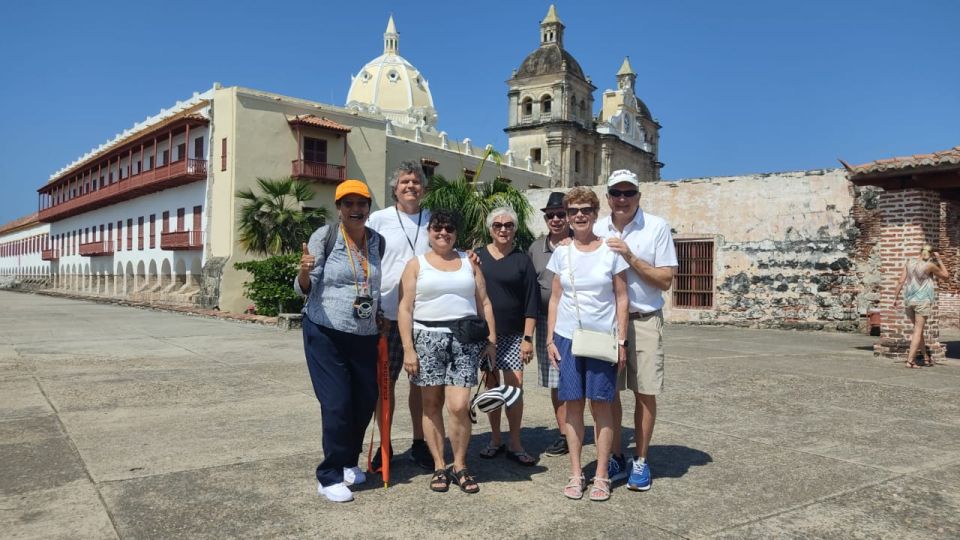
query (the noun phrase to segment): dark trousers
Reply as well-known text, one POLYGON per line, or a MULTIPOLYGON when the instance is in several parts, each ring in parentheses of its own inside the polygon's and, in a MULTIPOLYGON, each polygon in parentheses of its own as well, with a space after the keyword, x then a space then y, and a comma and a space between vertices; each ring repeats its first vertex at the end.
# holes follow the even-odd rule
POLYGON ((377 374, 377 347, 378 335, 360 336, 316 325, 307 317, 303 317, 303 334, 305 355, 314 390, 321 407, 323 460, 317 467, 316 476, 321 485, 329 486, 343 481, 343 469, 357 466, 365 432, 374 412, 378 397, 377 374))

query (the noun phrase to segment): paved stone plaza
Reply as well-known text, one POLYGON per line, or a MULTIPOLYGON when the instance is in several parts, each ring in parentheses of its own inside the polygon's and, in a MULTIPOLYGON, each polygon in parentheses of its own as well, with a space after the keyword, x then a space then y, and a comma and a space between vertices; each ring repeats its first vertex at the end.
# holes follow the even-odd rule
MULTIPOLYGON (((483 487, 479 495, 428 492, 428 475, 407 462, 411 424, 403 405, 395 427, 398 459, 388 491, 371 479, 352 504, 336 505, 317 497, 313 469, 320 458, 319 413, 306 371, 299 334, 262 326, 42 296, 0 291, 0 529, 4 538, 42 538, 413 537, 650 538, 831 537, 960 538, 960 362, 916 371, 872 356, 873 337, 851 335, 679 326, 667 327, 667 383, 650 457, 655 482, 650 493, 633 493, 618 484, 609 503, 565 500, 560 492, 568 477, 568 458, 543 458, 537 467, 523 468, 504 459, 482 460, 475 453, 489 438, 484 420, 471 442, 471 465, 483 487)), ((539 453, 556 437, 546 391, 535 386, 536 374, 529 366, 524 436, 528 451, 539 453)), ((951 355, 956 358, 960 337, 953 336, 951 355)), ((405 404, 407 384, 399 383, 400 401, 405 404)), ((592 470, 594 445, 585 449, 592 470)))

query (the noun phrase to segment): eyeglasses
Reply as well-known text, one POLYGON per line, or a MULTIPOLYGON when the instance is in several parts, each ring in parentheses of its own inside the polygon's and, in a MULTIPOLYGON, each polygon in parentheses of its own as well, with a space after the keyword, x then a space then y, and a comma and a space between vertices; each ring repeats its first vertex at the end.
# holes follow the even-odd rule
POLYGON ((596 212, 596 208, 587 206, 589 207, 568 207, 566 212, 568 216, 572 217, 577 215, 578 213, 588 217, 592 215, 596 212))
POLYGON ((549 212, 545 213, 545 217, 547 220, 560 219, 566 219, 566 212, 562 211, 557 211, 555 212, 549 212))
POLYGON ((456 233, 457 229, 454 225, 450 224, 444 225, 436 224, 430 227, 435 232, 440 233, 438 232, 444 231, 450 234, 456 233))
POLYGON ((620 197, 631 198, 637 195, 640 192, 637 190, 628 190, 608 189, 608 194, 612 197, 620 197))
POLYGON ((498 230, 503 229, 509 231, 515 228, 515 222, 495 222, 491 224, 494 230, 498 230))

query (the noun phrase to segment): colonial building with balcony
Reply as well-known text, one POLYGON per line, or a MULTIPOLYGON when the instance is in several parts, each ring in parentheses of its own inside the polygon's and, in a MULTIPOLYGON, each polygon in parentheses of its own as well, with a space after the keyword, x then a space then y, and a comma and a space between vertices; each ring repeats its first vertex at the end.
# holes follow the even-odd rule
MULTIPOLYGON (((376 209, 392 204, 387 185, 391 172, 402 161, 420 161, 426 172, 453 178, 477 170, 486 147, 476 146, 468 139, 457 142, 435 128, 436 115, 424 76, 396 54, 400 36, 391 20, 385 39, 383 66, 404 66, 383 75, 382 88, 372 91, 356 80, 345 107, 235 86, 223 87, 218 84, 142 121, 54 173, 38 190, 38 212, 33 224, 46 237, 29 241, 30 265, 16 267, 14 256, 0 258, 1 268, 16 273, 20 267, 49 277, 50 286, 67 292, 164 303, 196 304, 228 311, 243 311, 251 302, 244 297, 243 284, 250 276, 233 268, 234 263, 259 257, 244 250, 238 239, 239 190, 257 189, 256 178, 295 178, 313 185, 315 197, 304 206, 332 210, 336 185, 347 178, 360 178, 370 185, 376 209), (402 100, 412 86, 418 93, 410 104, 402 100)), ((509 179, 517 188, 549 184, 543 164, 517 163, 508 152, 501 167, 490 163, 474 181, 489 181, 498 176, 509 179)), ((21 246, 8 250, 24 260, 21 246)), ((0 234, 0 242, 21 242, 0 234)))

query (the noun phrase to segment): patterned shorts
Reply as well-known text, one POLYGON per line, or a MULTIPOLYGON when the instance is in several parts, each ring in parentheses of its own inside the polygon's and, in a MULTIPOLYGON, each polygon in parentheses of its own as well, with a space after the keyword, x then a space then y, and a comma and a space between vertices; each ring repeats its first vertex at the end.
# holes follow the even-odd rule
POLYGON ((419 361, 419 370, 417 375, 410 378, 411 383, 417 386, 458 386, 470 388, 477 385, 479 357, 485 342, 470 344, 463 344, 456 340, 451 333, 414 329, 414 345, 419 361))
POLYGON ((546 346, 547 330, 547 317, 546 313, 542 313, 537 319, 536 330, 536 350, 538 366, 538 382, 541 387, 555 389, 559 387, 559 371, 552 364, 549 359, 546 346))
POLYGON ((510 371, 523 371, 524 367, 520 354, 520 348, 522 341, 522 334, 508 334, 497 337, 497 352, 496 369, 510 371))
POLYGON ((403 367, 403 346, 400 337, 398 325, 396 321, 389 321, 390 327, 387 338, 388 356, 388 363, 392 380, 396 382, 403 367))

